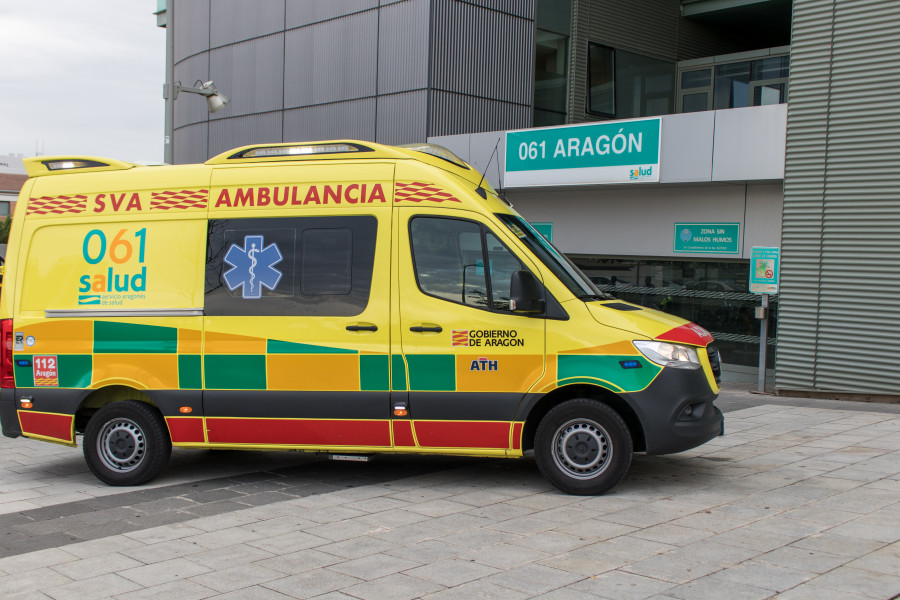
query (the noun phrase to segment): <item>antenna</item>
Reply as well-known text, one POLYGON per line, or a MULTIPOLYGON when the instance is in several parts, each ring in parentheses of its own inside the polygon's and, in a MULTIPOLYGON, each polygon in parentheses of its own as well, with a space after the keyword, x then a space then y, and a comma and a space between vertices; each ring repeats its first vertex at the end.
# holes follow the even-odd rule
MULTIPOLYGON (((482 172, 482 176, 475 191, 484 199, 486 199, 487 195, 486 191, 481 185, 485 179, 486 173, 497 151, 502 136, 499 137, 487 164, 482 172)), ((498 163, 498 170, 499 168, 499 161, 498 163)))

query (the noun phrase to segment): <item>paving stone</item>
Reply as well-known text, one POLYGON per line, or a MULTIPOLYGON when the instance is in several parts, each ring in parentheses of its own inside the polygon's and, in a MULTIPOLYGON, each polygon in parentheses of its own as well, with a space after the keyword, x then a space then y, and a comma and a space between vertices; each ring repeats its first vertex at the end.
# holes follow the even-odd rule
POLYGON ((808 572, 755 561, 745 562, 720 572, 719 576, 723 579, 779 592, 786 590, 806 582, 813 578, 816 574, 808 572))
POLYGON ((328 569, 367 581, 376 579, 420 566, 421 562, 402 559, 393 556, 377 554, 332 565, 328 569))
POLYGON ((343 590, 347 595, 364 600, 408 600, 422 597, 442 589, 440 585, 400 573, 354 585, 343 590))
POLYGON ((738 600, 761 600, 769 598, 773 595, 771 590, 739 583, 721 578, 719 572, 705 577, 700 578, 685 584, 665 590, 665 594, 684 600, 696 600, 700 598, 738 600))
POLYGON ((470 561, 457 559, 446 559, 404 571, 406 575, 433 582, 446 587, 453 587, 497 573, 498 569, 470 561))
POLYGON ((650 558, 623 566, 622 571, 678 584, 685 583, 721 570, 722 567, 692 560, 688 560, 666 554, 659 554, 650 558))
POLYGON ((312 549, 309 549, 257 561, 255 564, 291 575, 309 571, 341 562, 346 560, 340 557, 312 549))
POLYGON ((0 577, 0 597, 7 598, 15 594, 30 592, 68 583, 71 583, 70 579, 53 570, 45 567, 19 572, 14 572, 9 575, 0 577))
POLYGON ((359 579, 326 569, 318 569, 268 582, 263 587, 274 590, 294 598, 312 598, 333 591, 350 587, 361 582, 359 579))
POLYGON ((189 555, 191 561, 213 570, 223 569, 233 566, 264 560, 274 557, 273 553, 267 552, 246 544, 236 544, 189 555))
POLYGON ((668 590, 675 586, 671 583, 626 572, 616 571, 602 574, 595 577, 584 579, 570 586, 571 589, 601 597, 619 600, 641 600, 668 590))
POLYGON ((202 600, 216 595, 215 591, 188 580, 183 579, 155 586, 138 589, 134 591, 115 595, 117 600, 202 600))
POLYGON ((112 573, 48 588, 42 587, 42 591, 55 600, 83 600, 87 598, 105 598, 135 590, 139 588, 137 584, 116 574, 112 573))
POLYGON ((172 559, 134 568, 122 570, 118 574, 144 587, 148 587, 162 584, 199 575, 210 571, 210 569, 186 559, 172 559))
POLYGON ((833 570, 815 579, 814 583, 817 587, 821 587, 851 594, 859 594, 879 599, 894 598, 900 591, 900 577, 895 574, 889 574, 879 573, 847 566, 843 566, 833 570))
POLYGON ((143 563, 120 554, 107 554, 101 556, 97 556, 60 564, 50 567, 54 570, 73 580, 81 580, 136 567, 143 566, 143 563))
MULTIPOLYGON (((427 600, 520 600, 531 597, 525 593, 480 580, 443 590, 423 597, 427 600)), ((581 600, 572 596, 569 600, 581 600)))
POLYGON ((491 583, 533 595, 544 593, 548 591, 566 586, 582 579, 582 576, 558 569, 536 564, 530 564, 500 572, 485 578, 486 582, 491 583))
POLYGON ((246 587, 257 585, 285 577, 282 572, 271 569, 255 564, 242 564, 191 577, 191 581, 220 592, 231 592, 246 587))
POLYGON ((248 542, 249 545, 270 553, 277 555, 285 554, 307 549, 328 544, 329 540, 301 531, 297 531, 267 538, 263 538, 248 542))
POLYGON ((146 564, 153 564, 205 551, 207 548, 179 539, 122 550, 120 553, 146 564))
POLYGON ((459 558, 476 561, 481 564, 501 569, 505 569, 517 567, 533 562, 549 558, 551 554, 537 550, 512 544, 500 544, 466 552, 459 558))

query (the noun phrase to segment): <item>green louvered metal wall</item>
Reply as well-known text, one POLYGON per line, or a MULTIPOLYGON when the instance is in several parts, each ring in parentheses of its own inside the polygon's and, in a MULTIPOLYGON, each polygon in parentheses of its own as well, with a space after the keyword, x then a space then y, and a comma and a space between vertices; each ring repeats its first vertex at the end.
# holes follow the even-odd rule
POLYGON ((846 393, 900 395, 900 370, 896 355, 900 331, 900 89, 900 3, 894 0, 794 0, 782 242, 783 246, 776 381, 778 389, 846 393))

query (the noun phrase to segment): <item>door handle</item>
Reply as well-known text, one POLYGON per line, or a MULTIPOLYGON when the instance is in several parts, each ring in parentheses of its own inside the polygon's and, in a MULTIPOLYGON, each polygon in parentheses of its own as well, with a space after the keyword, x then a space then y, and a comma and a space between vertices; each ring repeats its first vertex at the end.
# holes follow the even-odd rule
POLYGON ((347 325, 346 330, 354 332, 365 331, 375 332, 379 328, 375 325, 357 325, 347 325))
POLYGON ((411 332, 421 333, 426 332, 431 332, 438 333, 442 332, 442 326, 411 326, 410 329, 411 332))

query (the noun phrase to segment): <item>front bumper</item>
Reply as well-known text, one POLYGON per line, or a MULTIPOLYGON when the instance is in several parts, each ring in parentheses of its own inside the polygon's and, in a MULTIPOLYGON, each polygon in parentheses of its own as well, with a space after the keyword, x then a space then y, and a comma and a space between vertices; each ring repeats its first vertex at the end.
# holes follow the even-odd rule
POLYGON ((646 445, 645 450, 647 454, 664 454, 680 452, 699 446, 724 432, 724 416, 713 403, 718 394, 711 389, 703 369, 691 370, 665 368, 646 389, 639 392, 622 394, 622 398, 630 405, 637 415, 643 428, 646 445))

